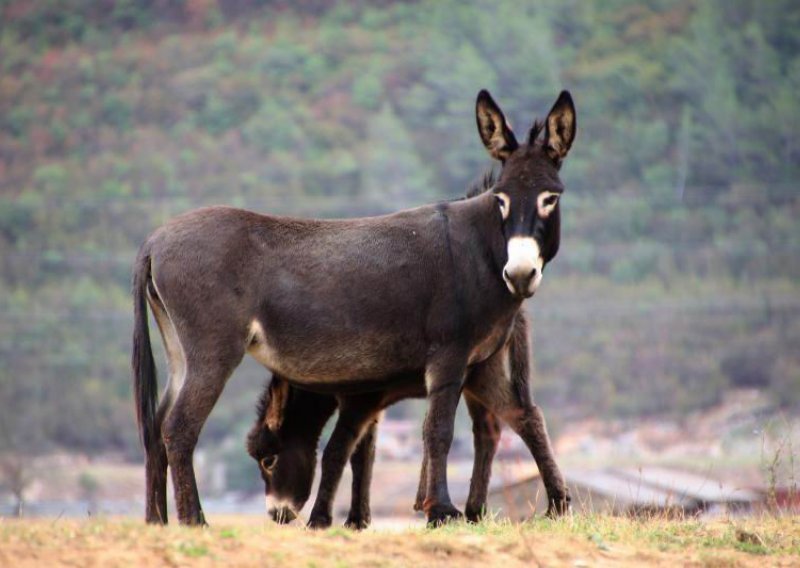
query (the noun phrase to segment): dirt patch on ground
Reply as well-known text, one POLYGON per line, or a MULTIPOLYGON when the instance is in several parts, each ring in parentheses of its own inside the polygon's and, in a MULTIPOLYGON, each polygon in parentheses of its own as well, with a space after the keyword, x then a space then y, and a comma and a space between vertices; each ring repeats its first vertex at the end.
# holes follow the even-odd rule
POLYGON ((800 519, 788 519, 759 530, 770 533, 763 545, 757 540, 738 543, 735 530, 757 535, 759 528, 708 527, 695 531, 691 525, 676 526, 674 530, 662 523, 654 531, 631 529, 627 521, 608 520, 602 525, 589 526, 544 521, 523 525, 488 523, 475 526, 458 525, 439 530, 407 529, 400 531, 372 530, 357 534, 339 527, 318 533, 297 527, 281 527, 252 518, 234 517, 216 520, 211 528, 151 527, 135 520, 5 520, 0 523, 0 566, 60 566, 101 567, 138 565, 149 566, 210 566, 214 565, 331 567, 364 566, 501 566, 505 568, 520 566, 796 566, 800 564, 800 519))

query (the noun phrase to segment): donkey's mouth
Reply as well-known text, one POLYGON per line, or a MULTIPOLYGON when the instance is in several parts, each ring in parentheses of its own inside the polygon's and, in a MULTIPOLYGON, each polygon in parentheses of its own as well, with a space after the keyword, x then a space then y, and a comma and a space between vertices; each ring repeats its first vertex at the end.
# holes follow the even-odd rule
POLYGON ((533 297, 535 293, 538 286, 528 286, 524 288, 520 291, 512 284, 508 280, 504 280, 509 291, 514 298, 521 301, 533 297))
POLYGON ((273 521, 279 524, 289 524, 297 518, 297 515, 294 510, 287 506, 279 506, 277 507, 272 507, 269 511, 269 515, 273 521))

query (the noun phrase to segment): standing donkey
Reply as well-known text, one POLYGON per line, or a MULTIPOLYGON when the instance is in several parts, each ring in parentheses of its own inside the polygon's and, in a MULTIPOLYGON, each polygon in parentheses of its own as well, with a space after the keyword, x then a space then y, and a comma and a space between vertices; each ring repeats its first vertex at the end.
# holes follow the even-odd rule
MULTIPOLYGON (((277 522, 289 522, 295 518, 309 497, 314 475, 318 442, 323 428, 338 406, 340 411, 334 431, 324 450, 322 462, 322 476, 316 500, 309 516, 308 527, 327 528, 332 524, 333 499, 349 455, 353 475, 350 510, 344 526, 356 529, 366 528, 370 522, 370 482, 375 452, 375 441, 378 418, 384 408, 405 397, 425 397, 424 376, 417 376, 416 385, 405 381, 399 388, 377 393, 326 395, 300 390, 275 374, 262 394, 257 409, 257 418, 247 438, 248 453, 258 462, 270 514, 277 522)), ((492 462, 497 449, 501 428, 498 417, 511 426, 528 446, 539 468, 548 496, 548 516, 556 516, 567 510, 570 498, 553 454, 542 413, 532 402, 529 389, 529 348, 527 321, 521 309, 516 316, 507 344, 492 357, 497 364, 483 364, 470 371, 464 386, 464 396, 473 425, 475 458, 465 513, 468 521, 477 522, 485 512, 492 462)), ((423 511, 426 469, 424 460, 414 509, 423 511)), ((483 184, 490 189, 493 179, 487 175, 483 184)))
POLYGON ((478 93, 476 112, 479 134, 490 155, 504 163, 494 190, 470 199, 427 206, 378 217, 344 220, 308 220, 264 215, 228 207, 201 208, 175 218, 156 230, 140 248, 133 270, 134 320, 132 364, 137 417, 146 454, 147 521, 166 522, 166 466, 170 466, 180 523, 205 524, 191 459, 201 430, 228 378, 246 353, 296 385, 313 390, 384 390, 388 376, 404 381, 423 373, 428 406, 423 435, 427 468, 425 508, 429 522, 437 523, 462 514, 451 504, 446 477, 447 456, 452 441, 455 411, 468 371, 489 363, 493 355, 503 346, 522 301, 534 294, 542 279, 542 271, 559 249, 559 198, 564 189, 557 173, 575 138, 576 117, 571 95, 562 91, 542 126, 535 123, 525 142, 519 144, 500 109, 486 90, 478 93), (148 304, 155 317, 168 355, 169 380, 160 405, 147 319, 148 304))

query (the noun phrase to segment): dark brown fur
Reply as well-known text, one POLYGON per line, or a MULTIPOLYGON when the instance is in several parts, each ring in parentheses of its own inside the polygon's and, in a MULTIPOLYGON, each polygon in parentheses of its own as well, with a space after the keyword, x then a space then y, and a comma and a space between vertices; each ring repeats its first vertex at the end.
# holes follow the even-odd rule
POLYGON ((177 217, 153 233, 141 247, 134 268, 134 354, 132 358, 137 412, 147 455, 147 521, 165 522, 166 464, 171 471, 180 523, 204 524, 192 461, 193 452, 202 427, 229 377, 247 351, 294 384, 310 389, 382 391, 390 382, 425 375, 428 407, 423 436, 428 467, 425 507, 430 522, 439 522, 460 514, 450 501, 446 478, 446 461, 452 439, 456 406, 465 380, 498 364, 496 355, 503 345, 533 275, 515 275, 513 294, 504 283, 507 241, 516 235, 536 240, 546 263, 558 248, 558 216, 537 217, 536 196, 543 191, 562 191, 557 171, 574 137, 574 109, 569 95, 563 92, 548 116, 543 140, 518 147, 497 105, 485 91, 480 93, 476 107, 481 138, 491 154, 505 163, 495 186, 509 197, 514 215, 504 223, 492 192, 463 201, 427 206, 381 217, 326 221, 274 217, 226 207, 205 208, 177 217), (156 411, 157 386, 147 331, 145 297, 149 302, 165 342, 172 382, 156 411))
MULTIPOLYGON (((290 522, 304 505, 310 493, 319 435, 332 410, 323 419, 318 408, 338 406, 342 409, 336 428, 324 451, 322 476, 319 492, 308 522, 312 528, 328 528, 332 522, 332 504, 350 448, 357 447, 351 458, 353 480, 351 508, 345 525, 357 529, 367 528, 370 520, 369 491, 377 417, 384 408, 400 398, 397 393, 351 397, 326 395, 300 391, 275 375, 260 398, 256 421, 248 436, 248 452, 258 463, 265 486, 265 495, 289 504, 271 509, 270 514, 278 522, 290 522), (275 390, 290 392, 289 396, 271 396, 275 390), (270 425, 269 416, 282 416, 278 423, 270 425), (366 430, 359 440, 358 433, 366 430)), ((492 376, 481 389, 471 380, 466 381, 464 393, 473 425, 475 460, 465 514, 470 521, 477 522, 485 511, 492 461, 497 449, 501 426, 495 411, 523 434, 525 443, 532 448, 548 493, 548 515, 554 516, 563 513, 569 505, 569 495, 552 453, 543 417, 531 401, 529 390, 529 358, 528 327, 524 313, 519 311, 503 355, 509 359, 510 376, 492 376), (527 416, 532 422, 531 426, 522 426, 522 419, 527 416)), ((426 470, 423 464, 415 509, 423 510, 426 470)), ((425 393, 423 377, 418 377, 418 391, 401 393, 422 398, 425 393)), ((479 374, 477 380, 488 377, 479 374)))

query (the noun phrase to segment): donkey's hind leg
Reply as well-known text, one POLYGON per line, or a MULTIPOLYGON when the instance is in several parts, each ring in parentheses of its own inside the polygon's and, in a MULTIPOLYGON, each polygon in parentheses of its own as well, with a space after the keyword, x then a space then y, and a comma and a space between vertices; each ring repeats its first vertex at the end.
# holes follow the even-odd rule
POLYGON ((193 452, 204 424, 230 375, 243 357, 244 345, 238 350, 232 347, 221 349, 221 345, 234 346, 235 342, 226 342, 216 338, 212 345, 196 345, 189 351, 193 356, 187 363, 187 373, 173 404, 163 423, 162 432, 176 497, 179 523, 190 525, 206 525, 200 502, 192 460, 193 452))
POLYGON ((485 408, 481 402, 465 393, 465 400, 472 420, 473 428, 474 460, 468 500, 465 509, 465 515, 468 521, 478 523, 486 512, 487 495, 493 460, 498 447, 501 431, 501 425, 499 419, 485 408))
POLYGON ((357 530, 367 529, 371 522, 370 497, 370 489, 375 456, 375 449, 378 423, 376 419, 367 428, 350 460, 352 474, 351 505, 345 526, 357 530))
POLYGON ((168 317, 165 309, 154 289, 151 286, 148 290, 148 297, 151 309, 162 336, 167 356, 169 379, 156 414, 155 435, 150 447, 145 448, 146 458, 146 522, 153 524, 166 524, 168 520, 167 509, 167 471, 168 463, 166 449, 160 427, 174 400, 174 392, 182 384, 185 374, 185 361, 180 343, 174 326, 168 317))
POLYGON ((164 415, 169 406, 169 399, 164 399, 160 405, 156 416, 157 436, 150 448, 146 448, 146 522, 153 524, 167 524, 168 520, 167 513, 167 469, 168 463, 165 445, 160 430, 164 415))

